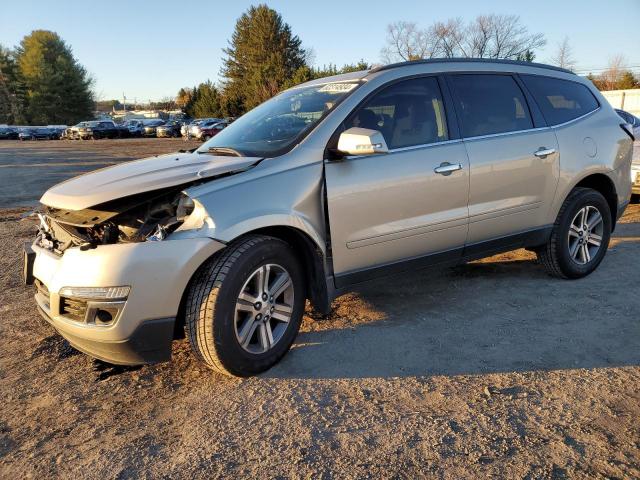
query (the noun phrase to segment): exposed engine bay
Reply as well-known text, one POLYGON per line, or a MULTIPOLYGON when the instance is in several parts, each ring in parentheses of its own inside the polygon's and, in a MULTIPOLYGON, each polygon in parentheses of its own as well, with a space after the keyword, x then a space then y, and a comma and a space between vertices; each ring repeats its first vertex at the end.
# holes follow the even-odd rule
POLYGON ((95 248, 100 245, 162 240, 180 226, 188 215, 192 213, 195 207, 193 200, 183 193, 181 187, 166 190, 147 192, 119 199, 79 211, 67 210, 44 206, 44 212, 37 213, 40 219, 39 232, 36 240, 39 245, 61 255, 67 248, 76 247, 83 249, 95 248))

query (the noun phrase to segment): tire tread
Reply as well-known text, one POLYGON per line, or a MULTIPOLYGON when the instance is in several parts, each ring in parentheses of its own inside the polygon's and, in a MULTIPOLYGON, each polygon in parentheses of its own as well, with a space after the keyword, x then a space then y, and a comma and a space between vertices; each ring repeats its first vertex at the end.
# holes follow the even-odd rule
MULTIPOLYGON (((198 358, 214 371, 227 376, 247 375, 251 372, 241 372, 231 371, 225 367, 221 359, 221 346, 215 339, 213 328, 220 289, 239 258, 249 250, 266 241, 281 241, 275 238, 264 235, 250 235, 232 243, 222 250, 218 256, 214 256, 202 265, 193 280, 186 302, 185 323, 186 334, 189 339, 192 349, 198 358)), ((282 243, 288 247, 286 243, 282 243)))

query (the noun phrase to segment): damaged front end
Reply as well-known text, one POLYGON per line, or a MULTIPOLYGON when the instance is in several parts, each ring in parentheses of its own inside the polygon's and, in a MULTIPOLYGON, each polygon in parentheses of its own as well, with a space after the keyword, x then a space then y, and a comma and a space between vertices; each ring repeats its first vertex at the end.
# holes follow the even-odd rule
POLYGON ((180 227, 197 206, 192 199, 182 192, 181 187, 152 192, 147 192, 111 201, 83 210, 68 210, 46 206, 38 215, 40 222, 36 244, 48 250, 60 255, 69 247, 78 247, 82 250, 92 249, 100 245, 164 240, 170 234, 180 227))

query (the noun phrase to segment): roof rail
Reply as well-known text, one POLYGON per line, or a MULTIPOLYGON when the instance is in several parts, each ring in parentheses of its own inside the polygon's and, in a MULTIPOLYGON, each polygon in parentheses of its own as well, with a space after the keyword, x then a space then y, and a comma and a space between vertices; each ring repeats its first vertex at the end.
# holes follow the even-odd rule
POLYGON ((418 64, 429 64, 452 63, 483 63, 502 64, 526 66, 541 68, 558 71, 575 75, 575 73, 569 70, 563 68, 545 64, 515 60, 482 58, 436 58, 432 59, 424 59, 401 62, 375 67, 368 72, 371 73, 418 64))

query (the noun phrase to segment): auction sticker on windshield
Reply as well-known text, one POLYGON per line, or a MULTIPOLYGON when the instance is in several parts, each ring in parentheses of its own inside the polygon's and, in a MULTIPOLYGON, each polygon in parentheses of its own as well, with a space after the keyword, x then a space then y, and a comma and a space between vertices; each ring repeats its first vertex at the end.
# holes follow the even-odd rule
POLYGON ((333 84, 328 84, 319 89, 319 92, 339 93, 344 92, 348 92, 352 90, 357 87, 358 83, 331 83, 333 84))

